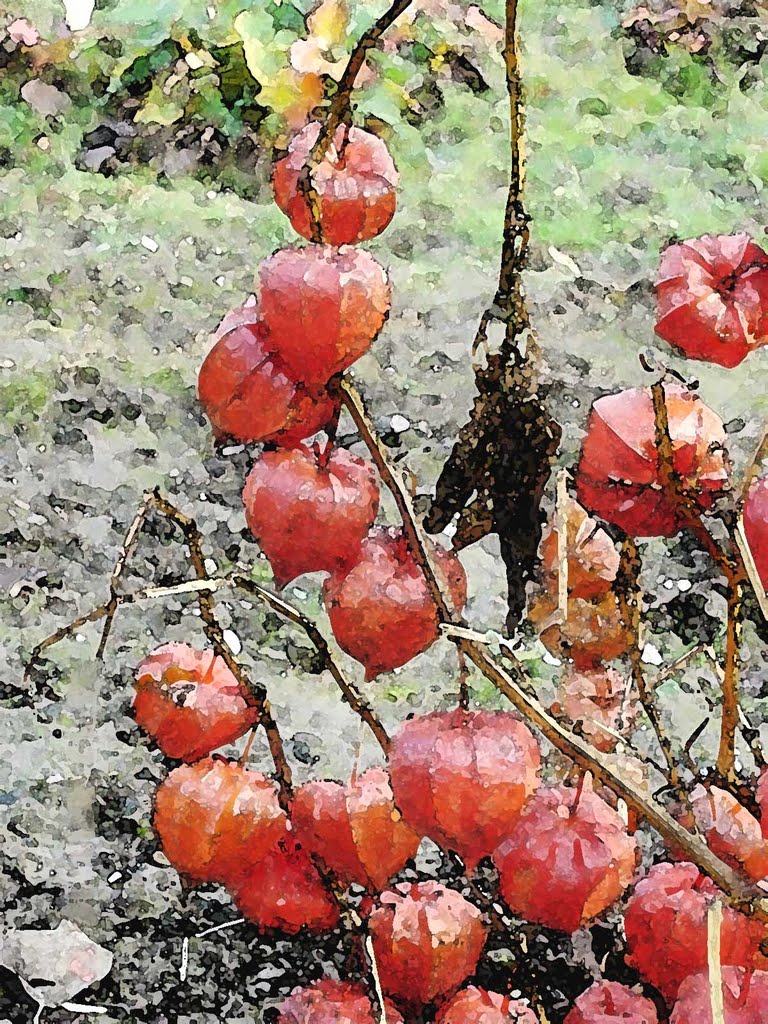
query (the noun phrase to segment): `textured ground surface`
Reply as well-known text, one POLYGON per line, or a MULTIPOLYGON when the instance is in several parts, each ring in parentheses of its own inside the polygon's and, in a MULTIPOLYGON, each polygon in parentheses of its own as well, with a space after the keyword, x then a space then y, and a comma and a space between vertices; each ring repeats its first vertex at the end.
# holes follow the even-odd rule
MULTIPOLYGON (((157 851, 150 824, 152 792, 166 768, 127 716, 132 666, 157 642, 201 636, 193 604, 144 604, 120 614, 103 665, 93 663, 98 632, 90 626, 52 652, 46 676, 57 697, 28 702, 20 690, 23 657, 42 636, 104 599, 112 565, 143 490, 158 485, 198 520, 219 570, 241 565, 269 577, 246 533, 239 497, 247 453, 215 454, 195 397, 195 378, 212 327, 249 291, 257 261, 289 238, 288 227, 262 188, 252 202, 186 177, 160 185, 146 172, 103 178, 62 163, 59 173, 12 166, 0 175, 0 537, 0 750, 5 769, 0 780, 0 893, 8 925, 40 927, 68 917, 115 954, 110 978, 81 998, 110 1007, 103 1020, 206 1022, 254 1020, 254 1009, 344 955, 334 944, 263 942, 245 927, 193 942, 187 981, 178 980, 182 937, 235 915, 226 897, 213 889, 185 897, 157 851)), ((535 229, 529 288, 557 416, 564 428, 563 465, 572 460, 592 397, 605 390, 647 381, 636 354, 653 343, 650 277, 662 239, 710 230, 748 229, 761 238, 767 200, 756 157, 763 111, 734 89, 723 115, 626 75, 610 12, 572 2, 543 27, 551 11, 531 19, 529 35, 531 198, 535 229)), ((359 363, 359 377, 378 427, 428 491, 471 401, 473 381, 467 345, 493 290, 504 193, 505 141, 504 106, 455 90, 442 117, 424 134, 422 155, 409 163, 420 136, 406 129, 393 145, 404 172, 401 206, 394 225, 372 248, 391 271, 395 296, 392 316, 374 352, 359 363)), ((312 674, 303 636, 243 601, 226 597, 219 604, 222 622, 236 631, 254 673, 269 689, 298 779, 347 773, 357 744, 365 764, 378 752, 337 698, 331 680, 312 674)), ((710 589, 701 555, 648 545, 651 641, 669 661, 707 631, 719 643, 722 599, 710 589)), ((704 398, 729 424, 736 463, 744 463, 768 410, 768 357, 762 352, 734 372, 695 366, 704 398)), ((436 707, 456 689, 453 651, 442 644, 369 689, 387 725, 415 709, 436 707)), ((491 543, 463 556, 470 580, 469 619, 483 629, 503 623, 503 583, 491 543)), ((178 536, 153 519, 127 574, 127 584, 174 579, 185 570, 178 536)), ((697 684, 714 685, 714 675, 701 664, 660 690, 666 713, 683 739, 707 712, 697 684)), ((27 1021, 35 1011, 9 974, 0 976, 0 1020, 27 1021)), ((766 683, 762 643, 748 630, 750 701, 766 683)), ((317 581, 300 581, 286 593, 310 614, 319 614, 317 581)), ((567 943, 544 937, 541 963, 559 955, 578 961, 567 943)), ((539 676, 552 672, 532 646, 531 670, 539 676)), ((563 968, 564 986, 582 987, 583 975, 563 968)), ((500 949, 494 961, 503 969, 512 953, 500 949)), ((485 686, 478 682, 477 699, 494 703, 485 686)), ((601 958, 604 928, 596 928, 595 948, 601 958)), ((265 766, 265 749, 256 745, 253 762, 265 766)), ((46 1020, 70 1020, 66 1011, 51 1011, 46 1020)), ((692 373, 665 350, 669 364, 692 373)))

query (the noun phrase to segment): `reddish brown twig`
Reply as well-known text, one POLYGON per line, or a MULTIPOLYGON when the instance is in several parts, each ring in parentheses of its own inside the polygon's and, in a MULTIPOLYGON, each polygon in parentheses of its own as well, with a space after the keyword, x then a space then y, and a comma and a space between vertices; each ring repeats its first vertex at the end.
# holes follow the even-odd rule
POLYGON ((396 0, 359 39, 351 54, 316 140, 308 156, 297 185, 304 195, 309 208, 312 230, 312 241, 318 243, 323 241, 319 200, 312 176, 328 151, 337 129, 349 116, 351 99, 357 78, 371 49, 375 47, 383 35, 411 4, 412 0, 396 0))
POLYGON ((680 773, 670 740, 663 725, 652 687, 647 686, 642 657, 641 623, 642 599, 639 578, 641 563, 640 555, 635 541, 629 537, 624 537, 621 543, 619 572, 617 576, 615 589, 623 620, 631 632, 632 642, 629 652, 632 680, 642 706, 654 732, 666 763, 666 773, 669 786, 676 795, 680 795, 680 773))

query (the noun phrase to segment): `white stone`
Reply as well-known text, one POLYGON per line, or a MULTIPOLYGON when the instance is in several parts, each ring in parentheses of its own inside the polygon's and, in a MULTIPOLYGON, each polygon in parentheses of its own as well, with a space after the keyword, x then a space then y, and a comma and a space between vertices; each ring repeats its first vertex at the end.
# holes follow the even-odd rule
POLYGON ((663 664, 663 659, 660 653, 656 647, 649 643, 646 643, 642 652, 642 659, 643 663, 655 666, 659 666, 663 664))

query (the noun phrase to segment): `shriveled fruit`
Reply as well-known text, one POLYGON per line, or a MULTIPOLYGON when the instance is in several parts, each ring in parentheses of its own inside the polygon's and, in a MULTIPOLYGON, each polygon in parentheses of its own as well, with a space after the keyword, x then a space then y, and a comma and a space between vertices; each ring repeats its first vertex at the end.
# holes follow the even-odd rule
POLYGON ((559 679, 555 701, 551 708, 552 714, 569 723, 575 731, 586 738, 596 749, 606 752, 613 750, 618 742, 618 737, 630 729, 636 713, 636 700, 628 697, 629 683, 622 674, 605 666, 581 670, 573 666, 566 666, 559 679))
MULTIPOLYGON (((323 979, 309 986, 297 989, 279 1005, 276 1024, 379 1024, 382 1012, 360 985, 329 979, 323 979)), ((390 1001, 386 999, 384 1008, 387 1024, 403 1024, 403 1019, 390 1001)))
POLYGON ((754 562, 764 589, 768 590, 768 476, 757 481, 752 485, 744 502, 743 511, 743 520, 744 530, 754 562))
MULTIPOLYGON (((363 542, 357 561, 347 572, 334 574, 324 584, 323 597, 335 637, 342 648, 365 667, 367 681, 405 664, 432 644, 439 636, 437 609, 429 591, 422 571, 412 553, 401 529, 374 527, 363 542)), ((456 610, 462 610, 466 598, 466 578, 460 562, 454 554, 436 546, 434 550, 434 561, 456 610)))
MULTIPOLYGON (((324 158, 312 172, 312 181, 317 198, 323 242, 337 246, 355 243, 377 237, 387 226, 395 213, 398 176, 395 166, 384 142, 365 130, 354 127, 339 126, 324 158)), ((289 218, 294 229, 305 238, 312 239, 312 220, 308 201, 299 184, 300 177, 320 130, 320 123, 314 122, 304 127, 291 141, 287 155, 276 163, 273 174, 273 187, 277 205, 289 218)))
POLYGON ((361 545, 376 517, 379 499, 379 490, 373 465, 341 448, 334 448, 329 455, 302 445, 292 449, 263 453, 255 462, 245 483, 243 498, 248 526, 271 564, 277 583, 282 586, 303 573, 318 571, 340 572, 358 557, 361 545))
POLYGON ((732 235, 708 235, 669 246, 663 253, 656 281, 657 311, 656 333, 688 356, 730 368, 739 364, 750 351, 768 343, 768 254, 744 232, 732 235))
POLYGON ((280 356, 298 380, 323 385, 335 374, 347 368, 368 350, 383 325, 390 306, 391 293, 384 270, 369 253, 360 249, 335 249, 328 246, 310 245, 301 248, 284 248, 262 263, 259 270, 260 306, 264 323, 275 342, 280 356))
POLYGON ((296 790, 292 813, 293 824, 298 838, 344 885, 354 883, 372 890, 380 890, 416 853, 420 840, 395 807, 388 773, 383 767, 373 767, 346 785, 330 781, 315 781, 307 783, 296 790))
POLYGON ((622 614, 620 603, 612 590, 592 599, 571 598, 567 601, 564 620, 558 604, 557 594, 549 590, 539 589, 534 591, 529 602, 528 618, 537 631, 542 642, 557 657, 572 660, 576 667, 586 670, 598 668, 601 664, 622 656, 630 650, 634 641, 633 633, 622 614))
MULTIPOLYGON (((627 961, 670 1002, 674 1001, 681 983, 690 975, 707 970, 708 908, 715 899, 723 897, 721 891, 692 864, 683 862, 675 864, 664 863, 655 865, 644 879, 639 882, 627 904, 624 921, 627 944, 627 961)), ((758 948, 766 935, 765 925, 726 906, 723 910, 723 923, 721 931, 721 963, 728 966, 761 967, 766 963, 758 948)))
POLYGON ((288 831, 280 841, 232 885, 228 887, 241 914, 263 930, 276 929, 292 935, 304 929, 310 932, 331 931, 339 921, 339 909, 337 903, 312 862, 308 853, 288 831))
MULTIPOLYGON (((630 389, 598 399, 593 405, 582 446, 577 476, 578 499, 589 510, 635 537, 673 536, 686 525, 690 517, 663 488, 651 389, 630 389)), ((680 385, 667 385, 665 389, 670 438, 672 443, 672 468, 697 512, 706 510, 727 485, 728 471, 724 452, 725 432, 721 420, 692 392, 680 385)))
POLYGON ((230 437, 241 442, 274 442, 285 445, 294 444, 324 428, 333 416, 334 404, 327 392, 320 388, 310 388, 293 377, 280 357, 274 354, 274 347, 263 324, 257 320, 250 323, 241 323, 216 341, 203 363, 198 376, 198 391, 201 404, 218 437, 230 437))
POLYGON ((435 1019, 435 1024, 538 1024, 538 1019, 530 1007, 524 1002, 496 992, 490 992, 475 986, 470 986, 460 992, 441 1008, 435 1019))
POLYGON ((259 773, 246 770, 236 762, 215 758, 207 758, 192 765, 181 766, 173 770, 159 787, 155 796, 154 825, 167 858, 179 873, 196 882, 231 882, 260 862, 284 835, 287 822, 278 802, 274 785, 259 773))
POLYGON ((418 832, 463 856, 470 871, 484 856, 489 856, 507 833, 529 797, 539 784, 540 751, 536 740, 526 725, 507 712, 454 710, 415 717, 405 722, 392 740, 389 756, 392 785, 396 803, 408 823, 418 832))
POLYGON ((696 822, 710 849, 719 857, 757 881, 768 876, 768 843, 763 837, 759 820, 730 793, 714 786, 707 788, 698 784, 691 794, 690 799, 696 822))
POLYGON ((145 658, 138 667, 135 674, 133 707, 135 720, 149 734, 168 757, 191 762, 240 737, 258 721, 258 711, 247 704, 241 693, 238 681, 222 659, 211 649, 199 651, 184 643, 169 643, 158 648, 145 658))
POLYGON ((540 547, 541 567, 540 575, 543 587, 554 595, 558 593, 559 578, 561 570, 559 544, 560 523, 565 522, 565 564, 567 575, 567 593, 571 598, 593 599, 609 591, 618 573, 620 557, 616 546, 610 536, 586 511, 578 502, 568 497, 543 533, 540 547))
MULTIPOLYGON (((722 972, 722 986, 724 1017, 725 1024, 763 1024, 768 1018, 768 973, 761 971, 749 972, 742 968, 725 967, 722 972)), ((713 1019, 709 976, 706 971, 689 977, 682 982, 669 1024, 714 1024, 713 1019)))
POLYGON ((511 910, 527 920, 570 933, 597 917, 620 897, 631 882, 636 866, 637 846, 617 812, 598 796, 586 780, 579 789, 557 786, 540 788, 529 801, 524 811, 494 854, 494 861, 499 871, 501 892, 511 910))
POLYGON ((486 929, 480 911, 460 894, 435 882, 399 885, 381 895, 379 905, 370 915, 369 927, 383 991, 396 1003, 408 1011, 414 1011, 451 995, 475 970, 486 939, 486 929))
POLYGON ((566 1017, 564 1024, 612 1024, 617 1021, 626 1024, 658 1024, 658 1016, 654 1002, 624 985, 609 981, 601 981, 594 984, 577 998, 573 1007, 566 1017))

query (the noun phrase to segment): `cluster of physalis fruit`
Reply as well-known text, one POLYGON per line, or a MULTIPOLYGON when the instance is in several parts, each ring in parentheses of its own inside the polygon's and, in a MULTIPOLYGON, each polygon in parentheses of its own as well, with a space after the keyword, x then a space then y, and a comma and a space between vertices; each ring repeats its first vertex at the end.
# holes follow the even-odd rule
MULTIPOLYGON (((279 1024, 396 1024, 413 1016, 443 1024, 538 1024, 536 1010, 512 993, 486 991, 472 983, 489 931, 483 912, 466 895, 436 882, 392 883, 427 837, 463 860, 468 876, 485 857, 493 860, 501 897, 513 916, 570 934, 622 901, 627 961, 647 988, 599 980, 575 1001, 566 1023, 704 1024, 711 1019, 707 945, 709 908, 721 893, 694 865, 670 856, 637 880, 638 840, 614 798, 582 775, 575 784, 542 780, 540 743, 513 712, 457 709, 410 717, 392 738, 386 762, 344 782, 312 780, 296 789, 288 807, 271 778, 212 752, 244 735, 259 719, 224 660, 212 651, 167 643, 145 658, 136 673, 135 718, 168 758, 180 761, 156 792, 154 825, 169 863, 191 884, 218 883, 227 888, 242 915, 263 930, 322 932, 338 927, 344 891, 353 885, 366 891, 359 912, 370 938, 382 1000, 360 983, 328 978, 293 992, 278 1009, 279 1024)), ((321 126, 312 123, 297 135, 273 172, 275 197, 299 234, 311 240, 318 215, 324 242, 280 249, 258 270, 258 302, 227 315, 199 374, 199 397, 217 436, 261 446, 242 491, 248 525, 282 586, 304 573, 324 572, 323 597, 335 640, 373 678, 405 664, 437 640, 439 613, 403 530, 376 525, 380 484, 373 464, 335 443, 339 396, 333 381, 369 348, 386 320, 391 296, 385 271, 358 243, 381 233, 394 215, 397 173, 384 141, 359 128, 340 126, 313 175, 312 197, 300 178, 321 126)), ((626 654, 633 641, 616 592, 619 557, 612 526, 635 538, 671 536, 707 515, 731 484, 723 424, 696 394, 681 385, 664 386, 670 460, 686 500, 663 486, 657 415, 650 389, 625 390, 594 402, 576 474, 576 493, 543 535, 539 581, 528 611, 543 640, 564 662, 555 710, 600 749, 609 751, 631 726, 633 707, 622 673, 608 664, 626 654), (568 574, 565 615, 554 614, 561 604, 563 560, 568 574)), ((746 235, 675 243, 664 253, 658 287, 658 333, 690 356, 732 366, 768 339, 768 257, 746 235)), ((720 935, 726 1021, 737 1024, 768 1020, 767 930, 761 922, 726 906, 720 935)), ((699 829, 716 854, 755 881, 768 875, 768 812, 762 822, 722 788, 698 786, 689 799, 699 829)), ((768 483, 758 480, 745 498, 744 523, 759 572, 768 583, 768 483)), ((455 553, 435 547, 435 568, 457 611, 463 607, 467 583, 455 553)), ((765 805, 768 786, 757 787, 756 806, 765 805)))

